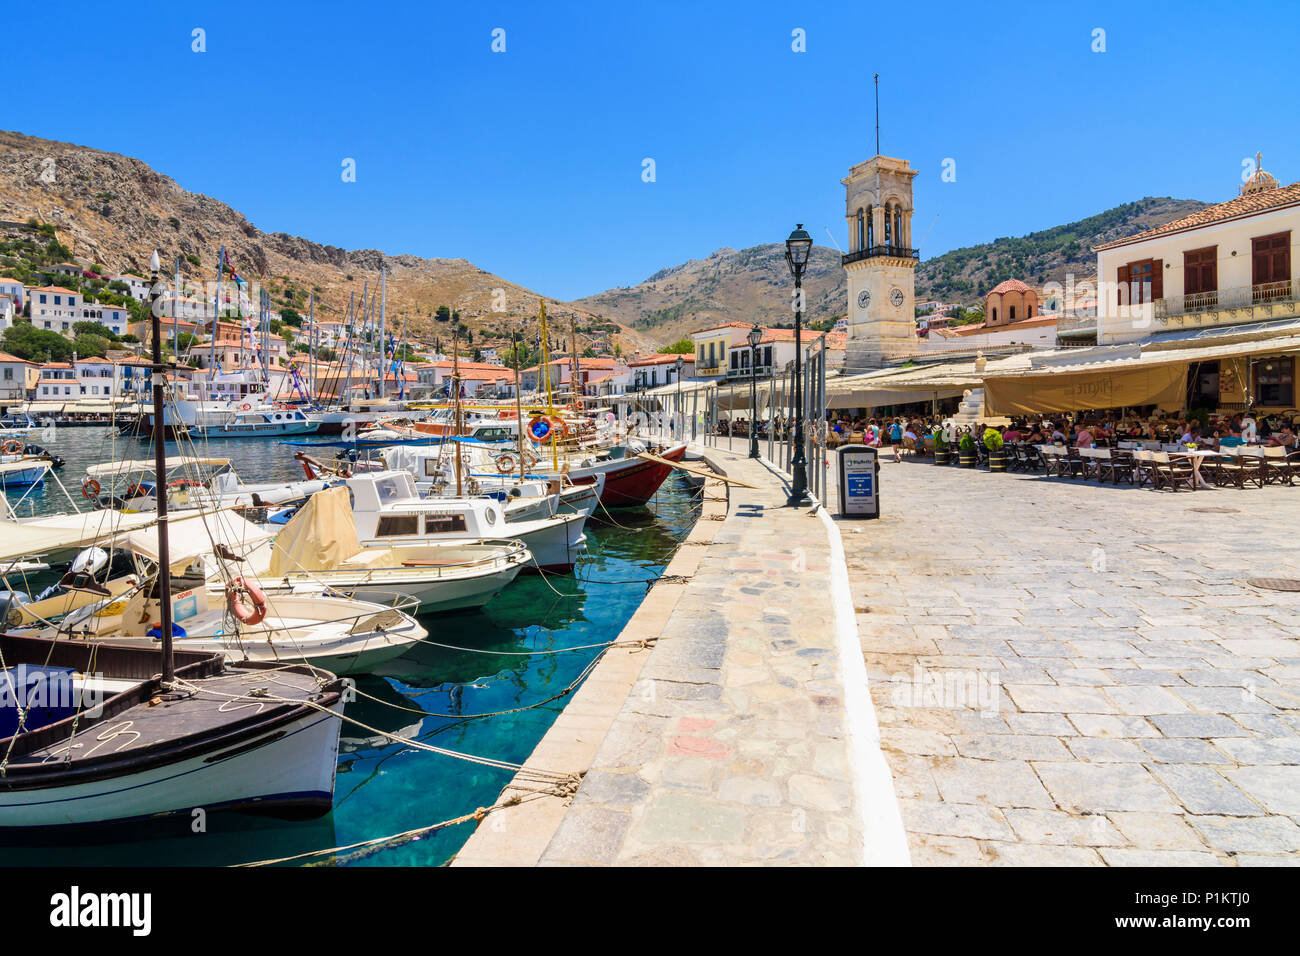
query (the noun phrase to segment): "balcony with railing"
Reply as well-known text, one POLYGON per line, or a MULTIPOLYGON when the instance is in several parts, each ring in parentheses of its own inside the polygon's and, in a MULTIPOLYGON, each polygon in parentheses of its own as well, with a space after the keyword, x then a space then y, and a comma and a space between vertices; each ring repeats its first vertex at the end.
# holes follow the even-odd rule
MULTIPOLYGON (((732 368, 728 368, 726 372, 726 378, 729 380, 747 380, 750 376, 750 366, 739 366, 732 368)), ((770 377, 773 373, 773 366, 769 364, 767 365, 759 365, 754 368, 755 377, 760 378, 765 378, 770 377)))
POLYGON ((1160 324, 1182 327, 1194 327, 1233 324, 1271 318, 1283 318, 1296 315, 1300 297, 1300 278, 1254 285, 1171 296, 1155 301, 1153 311, 1155 321, 1160 324))
POLYGON ((919 260, 920 256, 919 250, 895 245, 875 245, 857 251, 842 255, 842 266, 869 258, 883 257, 919 260))

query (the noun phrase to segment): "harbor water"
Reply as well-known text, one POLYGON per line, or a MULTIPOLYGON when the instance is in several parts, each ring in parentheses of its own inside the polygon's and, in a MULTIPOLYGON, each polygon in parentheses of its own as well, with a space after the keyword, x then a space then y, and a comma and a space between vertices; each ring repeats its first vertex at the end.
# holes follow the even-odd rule
MULTIPOLYGON (((0 865, 225 865, 280 858, 325 848, 347 846, 451 819, 493 803, 513 772, 414 749, 383 735, 412 738, 459 753, 523 763, 565 704, 565 697, 537 706, 573 683, 598 652, 596 648, 568 650, 615 640, 696 520, 699 493, 679 472, 669 478, 647 508, 600 513, 587 524, 588 551, 572 575, 522 575, 481 610, 421 617, 430 641, 385 666, 381 673, 357 678, 358 698, 346 707, 332 813, 311 821, 287 821, 234 813, 213 813, 105 834, 77 833, 50 839, 46 845, 0 846, 0 865)), ((150 444, 103 427, 58 428, 26 438, 67 460, 57 474, 75 499, 88 464, 152 455, 150 444)), ((229 458, 246 483, 297 479, 303 475, 289 448, 272 439, 212 440, 195 447, 167 451, 229 458)), ((471 821, 350 861, 348 865, 441 865, 450 860, 474 829, 471 821)), ((20 516, 65 512, 72 508, 57 483, 49 479, 43 488, 9 490, 5 495, 20 516)))

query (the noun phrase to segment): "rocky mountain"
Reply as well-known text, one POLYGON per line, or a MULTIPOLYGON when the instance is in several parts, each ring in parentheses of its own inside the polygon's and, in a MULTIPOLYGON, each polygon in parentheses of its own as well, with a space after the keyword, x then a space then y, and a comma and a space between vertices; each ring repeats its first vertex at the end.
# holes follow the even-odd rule
MULTIPOLYGON (((219 248, 224 244, 231 263, 245 280, 258 281, 272 293, 275 309, 289 304, 305 313, 307 295, 315 292, 317 317, 343 318, 351 292, 359 298, 365 281, 376 290, 381 262, 387 267, 387 314, 391 322, 407 314, 410 337, 450 341, 450 327, 434 318, 439 305, 460 312, 462 323, 474 332, 475 346, 500 340, 517 328, 532 334, 539 294, 460 259, 426 259, 411 255, 388 255, 378 250, 347 250, 283 233, 266 233, 224 202, 188 190, 135 158, 0 130, 0 227, 17 236, 29 219, 54 225, 58 241, 80 261, 101 264, 112 272, 131 271, 147 275, 149 254, 157 247, 168 266, 179 254, 188 279, 205 282, 214 278, 219 248)), ((647 343, 640 334, 622 328, 585 308, 547 300, 547 311, 560 338, 567 338, 570 316, 575 321, 582 342, 598 339, 621 342, 626 351, 647 343)))
MULTIPOLYGON (((730 321, 753 322, 766 325, 791 322, 791 283, 782 244, 767 244, 740 250, 722 248, 708 256, 657 272, 638 285, 612 289, 579 300, 574 304, 653 336, 662 345, 698 328, 730 321)), ((919 303, 930 299, 973 304, 1002 279, 1018 278, 1036 285, 1052 280, 1063 281, 1068 272, 1080 278, 1096 273, 1092 246, 1186 216, 1207 203, 1167 198, 1148 198, 1116 207, 1086 219, 1015 238, 1000 238, 988 243, 958 249, 921 261, 916 272, 916 298, 919 303)), ((806 315, 811 323, 844 316, 848 292, 838 250, 814 246, 805 280, 806 315)))

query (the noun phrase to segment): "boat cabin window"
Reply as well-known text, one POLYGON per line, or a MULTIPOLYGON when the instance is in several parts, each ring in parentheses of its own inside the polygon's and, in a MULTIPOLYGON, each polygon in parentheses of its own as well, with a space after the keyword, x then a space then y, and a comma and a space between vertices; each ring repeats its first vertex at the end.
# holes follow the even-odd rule
POLYGON ((474 437, 480 440, 491 442, 508 440, 512 437, 508 429, 499 427, 485 427, 475 431, 474 437))
POLYGON ((467 529, 465 515, 461 513, 453 513, 451 514, 430 514, 425 516, 425 534, 431 534, 463 532, 467 529))
POLYGON ((425 477, 436 477, 441 473, 438 464, 437 458, 424 458, 424 473, 425 477))
POLYGON ((381 503, 403 499, 411 496, 406 483, 400 475, 376 480, 375 485, 376 492, 381 503))
POLYGON ((419 515, 380 516, 376 532, 377 537, 415 535, 419 533, 419 515))

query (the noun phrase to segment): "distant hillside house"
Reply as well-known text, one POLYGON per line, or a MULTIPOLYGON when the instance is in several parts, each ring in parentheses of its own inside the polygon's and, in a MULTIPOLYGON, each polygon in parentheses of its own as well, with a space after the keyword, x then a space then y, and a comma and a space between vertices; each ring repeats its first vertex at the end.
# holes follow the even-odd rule
POLYGON ((51 330, 64 333, 70 332, 73 324, 81 319, 82 296, 72 290, 58 286, 42 286, 30 290, 31 312, 31 323, 35 328, 51 330))
POLYGON ((98 303, 83 303, 81 310, 81 318, 77 321, 96 322, 104 325, 116 335, 127 334, 130 324, 130 312, 126 307, 109 305, 98 303))
POLYGON ((127 285, 129 290, 127 294, 139 301, 144 302, 148 300, 150 287, 149 281, 145 278, 132 273, 124 273, 112 277, 111 281, 119 281, 127 285))

